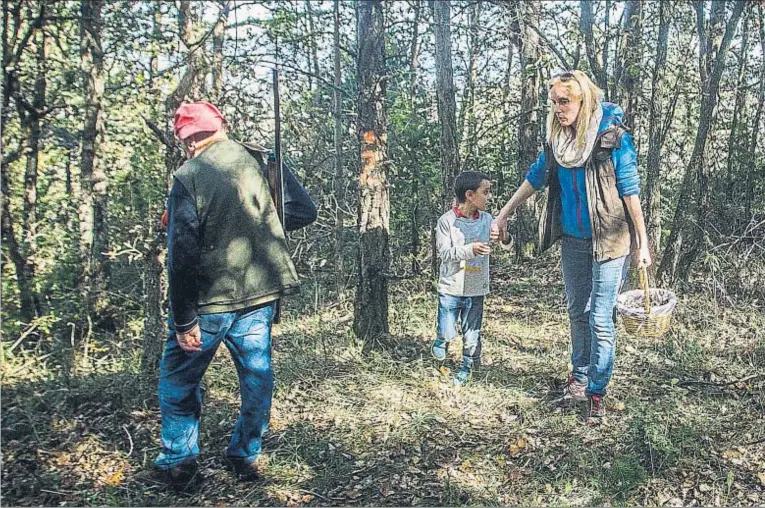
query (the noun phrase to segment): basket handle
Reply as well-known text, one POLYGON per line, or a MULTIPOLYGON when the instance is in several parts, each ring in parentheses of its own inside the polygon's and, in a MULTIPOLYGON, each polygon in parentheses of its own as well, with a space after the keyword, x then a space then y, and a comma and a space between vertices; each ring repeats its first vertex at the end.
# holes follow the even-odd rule
POLYGON ((650 301, 650 294, 649 290, 647 268, 644 266, 640 268, 639 273, 640 282, 643 290, 645 294, 645 310, 646 316, 650 315, 651 304, 650 301))

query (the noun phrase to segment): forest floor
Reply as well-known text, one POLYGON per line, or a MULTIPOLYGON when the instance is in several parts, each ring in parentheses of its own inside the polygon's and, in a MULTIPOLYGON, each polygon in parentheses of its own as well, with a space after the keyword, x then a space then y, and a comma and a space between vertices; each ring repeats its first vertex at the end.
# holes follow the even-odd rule
POLYGON ((556 401, 568 371, 568 328, 558 261, 551 257, 525 266, 506 263, 493 267, 492 294, 488 297, 484 319, 484 367, 466 388, 451 386, 448 374, 457 367, 459 345, 443 367, 429 356, 436 311, 436 295, 411 281, 402 281, 390 288, 392 347, 364 355, 351 334, 353 300, 333 301, 317 282, 307 281, 299 299, 288 301, 283 321, 274 331, 275 396, 260 481, 242 484, 224 466, 223 453, 238 413, 238 382, 227 351, 222 347, 208 374, 200 437, 203 484, 192 491, 176 493, 154 480, 149 470, 158 450, 159 414, 155 393, 138 374, 140 327, 133 341, 104 352, 93 346, 89 366, 62 377, 40 357, 18 355, 3 365, 2 406, 2 504, 7 505, 456 505, 467 504, 494 505, 765 505, 765 315, 752 303, 718 307, 709 295, 682 295, 671 333, 660 341, 629 337, 620 325, 614 378, 609 388, 607 421, 599 426, 585 424, 586 406, 564 406, 556 401))

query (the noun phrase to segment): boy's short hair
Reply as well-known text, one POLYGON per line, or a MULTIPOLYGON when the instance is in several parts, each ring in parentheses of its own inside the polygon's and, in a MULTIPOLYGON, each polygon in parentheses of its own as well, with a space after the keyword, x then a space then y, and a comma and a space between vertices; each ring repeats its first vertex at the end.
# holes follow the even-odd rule
POLYGON ((454 185, 454 192, 458 203, 464 203, 466 199, 466 192, 469 190, 476 191, 480 186, 482 181, 485 180, 490 181, 490 177, 485 173, 474 171, 466 171, 461 173, 455 178, 454 185))

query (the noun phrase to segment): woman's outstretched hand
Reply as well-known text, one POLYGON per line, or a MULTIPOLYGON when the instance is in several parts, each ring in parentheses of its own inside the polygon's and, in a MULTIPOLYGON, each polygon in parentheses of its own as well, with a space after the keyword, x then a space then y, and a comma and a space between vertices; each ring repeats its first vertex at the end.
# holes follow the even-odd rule
POLYGON ((496 227, 499 240, 503 243, 508 243, 509 239, 509 235, 507 225, 508 219, 508 215, 502 212, 494 219, 492 225, 492 229, 496 227))
POLYGON ((496 242, 500 237, 500 231, 498 227, 496 219, 494 219, 491 224, 490 235, 490 242, 496 242))

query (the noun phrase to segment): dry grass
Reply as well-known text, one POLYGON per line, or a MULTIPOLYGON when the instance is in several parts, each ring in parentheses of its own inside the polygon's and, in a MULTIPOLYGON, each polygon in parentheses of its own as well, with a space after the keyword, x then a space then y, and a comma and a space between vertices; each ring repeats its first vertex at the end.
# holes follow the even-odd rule
MULTIPOLYGON (((556 386, 568 373, 568 331, 559 272, 548 260, 525 266, 496 269, 485 313, 485 367, 466 388, 453 388, 428 353, 435 316, 435 296, 405 282, 392 289, 390 322, 395 347, 365 356, 350 335, 351 301, 322 301, 323 292, 304 291, 303 301, 292 301, 273 341, 277 384, 263 480, 255 484, 239 484, 223 467, 222 453, 235 420, 238 403, 237 377, 225 352, 220 352, 206 379, 207 393, 201 431, 202 463, 207 481, 194 493, 176 494, 150 480, 146 473, 157 450, 159 417, 154 394, 141 383, 129 362, 115 372, 96 371, 63 379, 52 369, 34 377, 9 363, 3 383, 2 434, 4 504, 212 505, 217 504, 280 505, 635 504, 668 505, 763 504, 765 500, 765 320, 756 307, 721 308, 700 296, 682 297, 676 323, 667 339, 647 341, 620 335, 607 424, 596 427, 584 425, 584 407, 564 407, 556 403, 556 386)), ((446 365, 454 369, 458 348, 452 348, 453 357, 446 365)))

